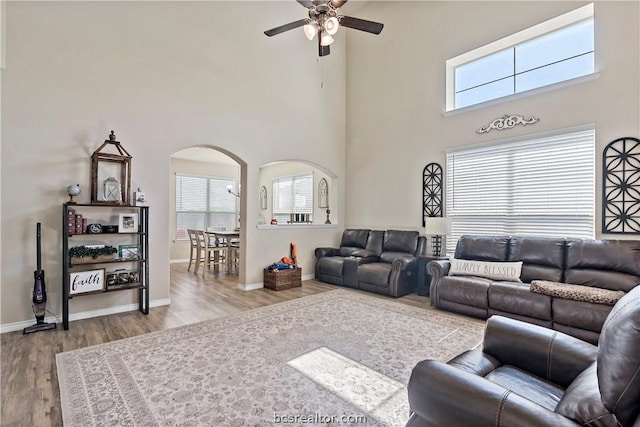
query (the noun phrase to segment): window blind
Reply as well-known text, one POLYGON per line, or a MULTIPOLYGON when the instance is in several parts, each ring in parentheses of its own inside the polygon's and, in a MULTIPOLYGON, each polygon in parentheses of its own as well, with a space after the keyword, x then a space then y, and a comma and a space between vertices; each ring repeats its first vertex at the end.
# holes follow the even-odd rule
POLYGON ((510 143, 501 143, 488 146, 457 149, 447 151, 447 163, 446 207, 451 226, 451 234, 447 242, 447 253, 454 253, 457 239, 464 234, 507 235, 527 235, 561 237, 594 238, 595 215, 595 130, 586 130, 565 134, 510 143))
POLYGON ((313 173, 281 177, 273 180, 273 216, 280 222, 287 222, 290 218, 290 214, 294 213, 313 214, 313 173))
POLYGON ((209 227, 225 228, 232 229, 237 227, 239 203, 238 198, 227 191, 226 186, 231 184, 237 193, 238 181, 232 178, 219 178, 182 175, 176 175, 176 240, 188 239, 187 228, 203 230, 209 227))

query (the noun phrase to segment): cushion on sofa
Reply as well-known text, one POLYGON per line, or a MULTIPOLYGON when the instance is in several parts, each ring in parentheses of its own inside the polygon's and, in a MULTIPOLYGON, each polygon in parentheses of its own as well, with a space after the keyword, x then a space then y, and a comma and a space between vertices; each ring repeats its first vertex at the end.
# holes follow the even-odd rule
POLYGON ((342 239, 339 247, 348 247, 365 248, 367 243, 367 239, 369 234, 369 229, 346 229, 343 233, 342 239))
POLYGON ((587 240, 576 239, 568 241, 566 267, 564 282, 579 284, 614 290, 621 290, 628 292, 640 282, 640 241, 624 240, 587 240))
POLYGON ((418 243, 419 232, 415 231, 386 230, 384 234, 383 249, 384 252, 403 252, 415 255, 418 243))
POLYGON ((626 294, 622 291, 615 291, 587 286, 538 280, 531 281, 531 292, 548 295, 561 298, 600 304, 605 304, 613 306, 621 298, 626 294))
POLYGON ((520 277, 522 266, 522 261, 512 262, 495 262, 477 261, 454 258, 450 260, 451 264, 449 275, 474 276, 504 281, 521 282, 520 277))
POLYGON ((524 283, 529 283, 534 279, 561 282, 562 276, 564 265, 564 255, 566 247, 565 239, 538 237, 512 237, 510 241, 510 247, 507 261, 522 261, 523 265, 520 278, 524 283))
POLYGON ((459 239, 456 245, 455 258, 462 259, 490 261, 507 261, 507 257, 510 238, 507 236, 485 236, 463 235, 459 239))
POLYGON ((347 257, 351 256, 356 257, 376 257, 377 255, 375 252, 360 248, 356 247, 339 247, 339 253, 341 257, 347 257))

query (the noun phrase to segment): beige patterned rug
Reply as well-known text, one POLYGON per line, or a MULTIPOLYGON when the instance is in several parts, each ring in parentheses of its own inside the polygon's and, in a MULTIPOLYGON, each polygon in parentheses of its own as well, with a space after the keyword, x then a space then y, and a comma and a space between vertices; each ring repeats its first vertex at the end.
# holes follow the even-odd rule
POLYGON ((476 346, 482 338, 484 322, 457 318, 449 314, 422 309, 348 290, 335 290, 265 307, 231 316, 58 354, 56 358, 64 426, 208 426, 337 425, 403 426, 409 418, 406 387, 413 365, 425 358, 447 360, 462 351, 476 346))

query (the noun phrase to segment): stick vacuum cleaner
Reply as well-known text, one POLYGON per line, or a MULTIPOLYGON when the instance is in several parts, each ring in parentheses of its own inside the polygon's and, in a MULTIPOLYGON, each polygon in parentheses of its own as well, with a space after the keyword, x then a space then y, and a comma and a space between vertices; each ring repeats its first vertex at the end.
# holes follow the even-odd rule
POLYGON ((45 330, 56 329, 56 323, 48 323, 44 321, 46 310, 46 295, 44 273, 41 266, 41 223, 37 223, 37 268, 34 272, 34 284, 32 302, 32 306, 36 321, 34 325, 24 328, 23 333, 26 334, 45 330))

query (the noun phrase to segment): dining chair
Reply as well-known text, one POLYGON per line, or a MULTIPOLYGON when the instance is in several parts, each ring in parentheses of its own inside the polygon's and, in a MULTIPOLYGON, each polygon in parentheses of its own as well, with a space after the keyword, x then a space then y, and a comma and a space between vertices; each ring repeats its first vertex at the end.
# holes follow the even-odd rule
MULTIPOLYGON (((198 275, 198 270, 200 266, 201 262, 206 262, 205 237, 203 231, 199 230, 191 229, 187 229, 189 237, 190 243, 190 258, 189 262, 188 271, 190 271, 191 266, 194 261, 195 263, 194 273, 198 275)), ((204 274, 204 267, 203 272, 204 274)))
POLYGON ((227 273, 231 272, 231 269, 235 266, 237 272, 240 250, 240 239, 230 239, 228 246, 228 256, 229 258, 227 264, 227 273))
POLYGON ((227 246, 226 241, 222 243, 221 239, 217 239, 214 234, 209 233, 203 233, 206 239, 205 245, 206 249, 206 264, 210 269, 213 264, 214 270, 218 270, 220 264, 224 264, 227 258, 227 246))

